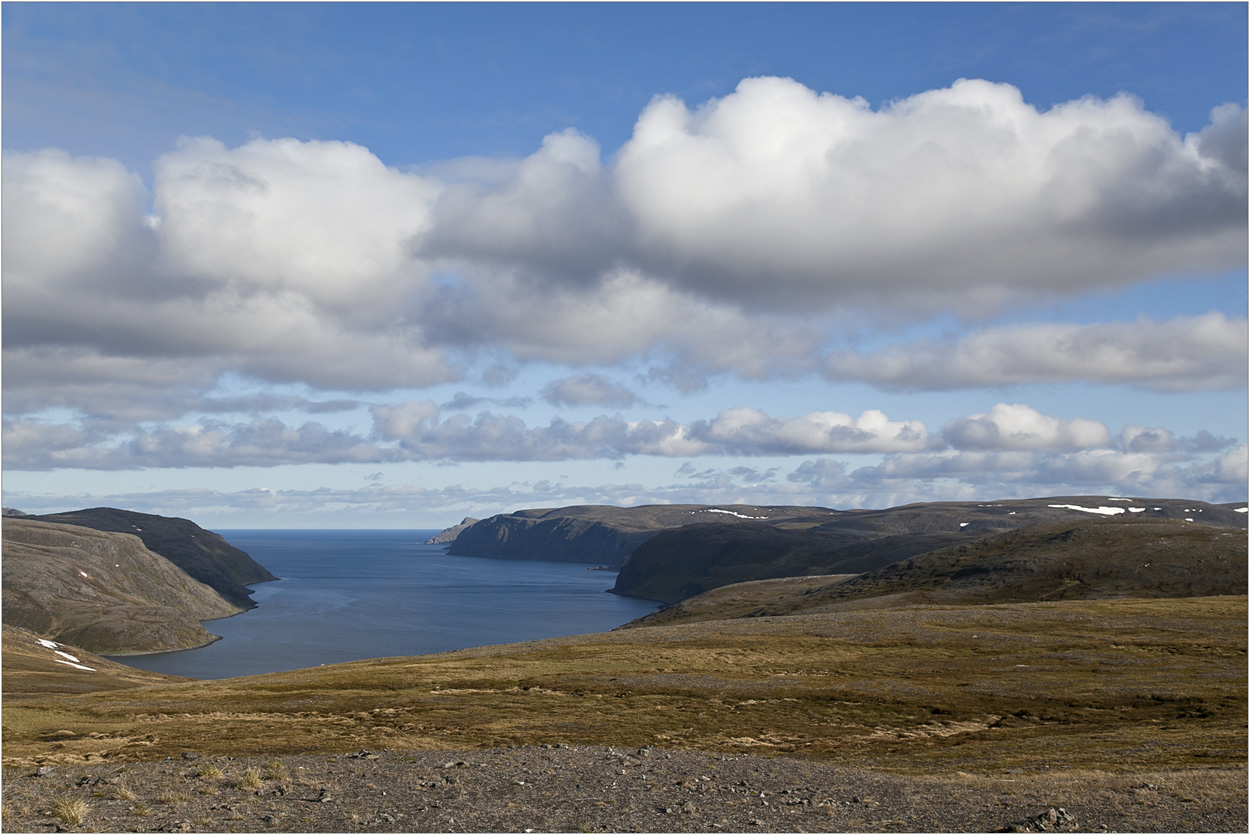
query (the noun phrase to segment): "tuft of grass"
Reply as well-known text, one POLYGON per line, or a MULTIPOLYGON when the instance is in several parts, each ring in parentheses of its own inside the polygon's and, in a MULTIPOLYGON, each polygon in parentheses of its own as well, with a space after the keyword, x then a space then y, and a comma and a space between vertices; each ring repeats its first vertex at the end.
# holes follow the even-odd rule
POLYGON ((83 799, 63 796, 53 800, 51 804, 52 815, 67 826, 77 826, 85 820, 89 811, 89 806, 83 799))
POLYGON ((255 790, 260 788, 263 784, 263 777, 261 771, 254 767, 250 767, 237 779, 236 784, 238 788, 248 790, 255 790))
POLYGON ((267 780, 279 781, 287 779, 289 775, 286 765, 281 760, 273 759, 265 763, 262 774, 263 778, 267 780))
POLYGON ((224 771, 219 765, 212 763, 206 763, 201 765, 197 772, 199 777, 205 779, 221 779, 224 775, 224 771))
POLYGON ((135 804, 131 810, 131 814, 138 817, 148 817, 151 813, 151 808, 144 804, 135 804))
POLYGON ((110 800, 135 800, 135 793, 120 782, 112 785, 105 789, 101 789, 92 793, 93 798, 107 798, 110 800))

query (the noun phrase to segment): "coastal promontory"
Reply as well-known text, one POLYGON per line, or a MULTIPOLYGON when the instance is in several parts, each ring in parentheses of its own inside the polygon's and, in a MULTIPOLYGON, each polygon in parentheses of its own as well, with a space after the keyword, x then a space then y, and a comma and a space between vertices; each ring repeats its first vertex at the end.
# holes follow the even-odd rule
POLYGON ((136 535, 149 550, 164 557, 197 580, 211 587, 233 605, 247 610, 255 606, 246 585, 278 579, 245 552, 230 545, 220 535, 204 529, 190 520, 106 507, 99 507, 69 512, 25 517, 39 521, 80 526, 102 531, 136 535))

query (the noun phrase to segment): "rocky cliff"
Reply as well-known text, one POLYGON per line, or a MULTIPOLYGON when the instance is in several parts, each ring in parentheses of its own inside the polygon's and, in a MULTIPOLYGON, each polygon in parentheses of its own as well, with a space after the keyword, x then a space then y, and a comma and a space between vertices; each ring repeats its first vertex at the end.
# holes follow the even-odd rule
POLYGON ((763 507, 739 505, 714 506, 698 505, 656 505, 628 508, 593 505, 548 509, 532 509, 494 516, 465 527, 452 541, 448 552, 455 555, 615 564, 623 562, 644 542, 664 531, 689 525, 711 522, 726 525, 765 520, 799 526, 813 526, 831 518, 837 511, 807 507, 763 507))
POLYGON ((230 545, 219 535, 203 529, 187 519, 166 517, 110 508, 92 508, 73 512, 25 517, 47 522, 80 526, 102 531, 131 534, 140 538, 147 549, 166 558, 195 579, 213 588, 232 604, 245 609, 254 606, 247 584, 278 579, 243 551, 230 545))
POLYGON ((148 549, 136 535, 99 531, 81 526, 57 524, 25 518, 6 518, 3 523, 3 623, 29 630, 46 638, 95 652, 117 654, 185 649, 210 643, 216 638, 201 626, 200 620, 229 616, 242 610, 204 583, 199 582, 163 556, 148 549))

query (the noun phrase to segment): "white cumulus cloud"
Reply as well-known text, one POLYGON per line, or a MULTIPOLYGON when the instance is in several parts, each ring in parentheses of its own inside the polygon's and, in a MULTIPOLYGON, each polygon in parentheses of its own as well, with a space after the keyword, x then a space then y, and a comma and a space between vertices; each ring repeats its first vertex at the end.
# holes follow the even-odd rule
POLYGON ((955 448, 965 450, 1079 450, 1110 447, 1112 437, 1107 427, 1100 422, 1082 418, 1065 420, 1045 415, 1026 405, 998 403, 989 412, 955 419, 947 423, 942 432, 943 438, 955 448))
POLYGON ((640 257, 654 272, 706 294, 749 299, 754 303, 837 305, 851 298, 974 308, 1013 291, 1076 292, 1184 269, 1225 269, 1245 262, 1246 172, 1214 136, 1245 136, 1244 117, 1237 108, 1218 110, 1208 139, 1182 137, 1131 97, 1077 100, 1040 112, 1009 85, 971 79, 899 100, 874 111, 866 101, 813 91, 788 78, 753 78, 742 81, 734 93, 692 109, 673 97, 659 97, 644 112, 616 164, 617 189, 638 227, 640 257))

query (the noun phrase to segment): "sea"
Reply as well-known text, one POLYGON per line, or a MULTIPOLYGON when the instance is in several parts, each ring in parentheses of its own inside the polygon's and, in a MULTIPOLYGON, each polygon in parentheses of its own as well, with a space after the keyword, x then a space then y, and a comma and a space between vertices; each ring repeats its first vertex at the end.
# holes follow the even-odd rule
POLYGON ((258 607, 229 618, 204 621, 205 628, 222 639, 200 649, 111 658, 144 670, 199 679, 218 679, 275 672, 363 659, 423 654, 609 630, 656 610, 659 603, 607 593, 617 574, 580 563, 450 556, 445 545, 426 544, 436 530, 217 530, 228 543, 245 551, 280 580, 250 585, 258 607))

